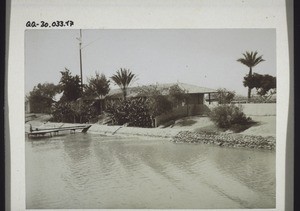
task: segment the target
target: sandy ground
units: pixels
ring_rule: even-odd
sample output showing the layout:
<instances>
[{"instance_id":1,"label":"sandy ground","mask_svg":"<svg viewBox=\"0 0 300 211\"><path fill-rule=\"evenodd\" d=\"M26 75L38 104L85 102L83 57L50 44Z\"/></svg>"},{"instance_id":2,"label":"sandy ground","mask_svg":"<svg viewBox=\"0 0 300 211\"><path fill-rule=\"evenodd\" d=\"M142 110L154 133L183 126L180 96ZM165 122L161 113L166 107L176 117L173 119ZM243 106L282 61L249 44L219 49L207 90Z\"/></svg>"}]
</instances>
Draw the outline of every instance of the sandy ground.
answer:
<instances>
[{"instance_id":1,"label":"sandy ground","mask_svg":"<svg viewBox=\"0 0 300 211\"><path fill-rule=\"evenodd\" d=\"M89 132L93 133L97 133L105 135L136 135L156 137L164 137L166 138L173 137L181 131L204 131L209 132L216 131L220 131L213 123L208 117L198 116L191 117L187 117L176 121L174 125L164 128L137 128L133 127L111 126L97 124L93 124L89 131ZM276 136L276 116L250 116L257 124L242 132L240 134L248 135L263 136ZM75 124L63 123L52 123L48 121L50 117L49 115L36 115L36 117L29 121L25 125L25 131L28 132L29 130L30 124L35 128L39 128L39 129L52 127L69 126Z\"/></svg>"},{"instance_id":2,"label":"sandy ground","mask_svg":"<svg viewBox=\"0 0 300 211\"><path fill-rule=\"evenodd\" d=\"M276 116L250 116L257 124L242 132L239 134L250 135L256 135L267 136L271 136L276 137Z\"/></svg>"},{"instance_id":3,"label":"sandy ground","mask_svg":"<svg viewBox=\"0 0 300 211\"><path fill-rule=\"evenodd\" d=\"M248 116L251 117L253 121L257 122L258 123L254 125L248 129L240 133L240 134L249 135L271 136L275 137L276 135L276 116ZM220 131L208 117L195 116L193 117L188 117L177 120L172 128L177 129L181 128L182 129L192 131L208 131L206 132L215 131Z\"/></svg>"}]
</instances>

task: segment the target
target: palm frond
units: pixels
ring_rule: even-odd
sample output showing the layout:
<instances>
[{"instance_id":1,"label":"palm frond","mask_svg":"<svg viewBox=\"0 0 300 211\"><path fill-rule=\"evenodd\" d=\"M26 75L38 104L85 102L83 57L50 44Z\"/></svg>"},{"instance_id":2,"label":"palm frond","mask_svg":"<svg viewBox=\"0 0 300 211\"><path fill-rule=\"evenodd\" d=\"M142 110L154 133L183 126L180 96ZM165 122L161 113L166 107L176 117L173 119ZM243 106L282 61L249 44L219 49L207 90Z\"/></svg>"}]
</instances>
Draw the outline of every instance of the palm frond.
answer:
<instances>
[{"instance_id":1,"label":"palm frond","mask_svg":"<svg viewBox=\"0 0 300 211\"><path fill-rule=\"evenodd\" d=\"M256 56L258 53L259 52L255 51L252 57L253 60L255 60Z\"/></svg>"},{"instance_id":2,"label":"palm frond","mask_svg":"<svg viewBox=\"0 0 300 211\"><path fill-rule=\"evenodd\" d=\"M266 60L262 59L262 56L259 57L254 60L254 65L252 66L255 66L261 62L265 61Z\"/></svg>"},{"instance_id":3,"label":"palm frond","mask_svg":"<svg viewBox=\"0 0 300 211\"><path fill-rule=\"evenodd\" d=\"M124 94L124 98L125 96L126 98L127 88L133 81L133 80L136 76L136 75L132 73L129 69L121 68L111 77L111 78L115 84L119 86L122 90Z\"/></svg>"},{"instance_id":4,"label":"palm frond","mask_svg":"<svg viewBox=\"0 0 300 211\"><path fill-rule=\"evenodd\" d=\"M257 56L258 52L257 51L253 52L254 51L249 52L247 51L244 53L241 54L245 57L243 58L241 58L237 59L237 61L249 67L250 68L254 67L255 66L261 62L265 61L266 60L262 59L262 55L258 57Z\"/></svg>"}]
</instances>

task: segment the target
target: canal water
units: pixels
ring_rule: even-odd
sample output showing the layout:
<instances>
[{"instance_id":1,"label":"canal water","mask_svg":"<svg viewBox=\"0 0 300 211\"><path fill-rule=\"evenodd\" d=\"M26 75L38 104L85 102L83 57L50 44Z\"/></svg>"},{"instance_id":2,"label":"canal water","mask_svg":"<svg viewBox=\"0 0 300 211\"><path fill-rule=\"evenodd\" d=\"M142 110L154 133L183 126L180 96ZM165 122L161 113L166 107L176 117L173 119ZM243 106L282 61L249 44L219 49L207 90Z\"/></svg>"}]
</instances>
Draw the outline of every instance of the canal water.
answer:
<instances>
[{"instance_id":1,"label":"canal water","mask_svg":"<svg viewBox=\"0 0 300 211\"><path fill-rule=\"evenodd\" d=\"M199 144L176 144L165 140L141 138L121 138L88 134L77 133L53 137L26 139L26 208L83 208L87 209L100 208L275 208L275 152L258 150L230 148L224 148L215 146Z\"/></svg>"}]
</instances>

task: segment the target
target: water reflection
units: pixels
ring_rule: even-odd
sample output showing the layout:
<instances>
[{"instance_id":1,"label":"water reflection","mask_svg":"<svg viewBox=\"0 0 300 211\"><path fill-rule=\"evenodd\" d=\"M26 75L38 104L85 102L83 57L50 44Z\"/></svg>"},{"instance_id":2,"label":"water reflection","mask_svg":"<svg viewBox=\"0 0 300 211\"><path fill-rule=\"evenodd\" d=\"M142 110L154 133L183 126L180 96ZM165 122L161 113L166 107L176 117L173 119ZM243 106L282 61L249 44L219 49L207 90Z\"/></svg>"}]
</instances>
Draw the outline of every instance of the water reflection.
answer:
<instances>
[{"instance_id":1,"label":"water reflection","mask_svg":"<svg viewBox=\"0 0 300 211\"><path fill-rule=\"evenodd\" d=\"M275 154L271 152L265 152L254 150L223 148L208 145L188 144L175 144L167 141L150 139L110 137L90 134L69 134L69 135L33 140L29 138L26 142L26 200L27 208L262 208L275 206Z\"/></svg>"},{"instance_id":2,"label":"water reflection","mask_svg":"<svg viewBox=\"0 0 300 211\"><path fill-rule=\"evenodd\" d=\"M69 157L72 162L76 163L84 161L84 159L87 159L90 155L90 151L91 151L90 147L91 143L92 140L90 136L86 134L78 133L80 134L73 134L69 135L71 136L70 138L63 141L64 150Z\"/></svg>"},{"instance_id":3,"label":"water reflection","mask_svg":"<svg viewBox=\"0 0 300 211\"><path fill-rule=\"evenodd\" d=\"M73 195L74 191L80 191L85 189L85 186L89 180L90 169L90 165L88 165L88 161L90 157L90 150L91 140L90 136L86 136L86 134L71 134L72 138L68 139L63 142L64 156L64 161L69 169L66 169L65 173L60 176L65 183L65 189Z\"/></svg>"},{"instance_id":4,"label":"water reflection","mask_svg":"<svg viewBox=\"0 0 300 211\"><path fill-rule=\"evenodd\" d=\"M218 150L217 156L212 160L216 163L217 168L224 172L224 174L229 175L236 180L244 184L249 188L255 191L262 191L271 197L275 198L275 162L274 153L267 150L253 150L245 149L233 150L229 150L225 148L224 150ZM226 159L223 158L226 156Z\"/></svg>"}]
</instances>

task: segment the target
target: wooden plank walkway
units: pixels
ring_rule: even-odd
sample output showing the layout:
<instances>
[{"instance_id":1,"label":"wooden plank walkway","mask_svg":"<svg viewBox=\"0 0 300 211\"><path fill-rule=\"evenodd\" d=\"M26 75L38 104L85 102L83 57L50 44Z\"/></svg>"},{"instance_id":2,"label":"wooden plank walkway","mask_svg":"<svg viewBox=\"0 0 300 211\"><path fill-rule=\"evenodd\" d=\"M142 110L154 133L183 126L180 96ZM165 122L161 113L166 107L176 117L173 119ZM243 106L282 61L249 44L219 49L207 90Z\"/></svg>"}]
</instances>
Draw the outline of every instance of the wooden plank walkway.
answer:
<instances>
[{"instance_id":1,"label":"wooden plank walkway","mask_svg":"<svg viewBox=\"0 0 300 211\"><path fill-rule=\"evenodd\" d=\"M76 130L82 130L80 131L84 133L92 126L90 125L81 125L77 126L71 126L67 127L51 128L40 129L32 130L32 131L28 133L28 137L33 136L44 136L46 134L50 134L50 136L55 135L59 133L59 131L65 131L69 130L71 133L73 130L74 134Z\"/></svg>"}]
</instances>

